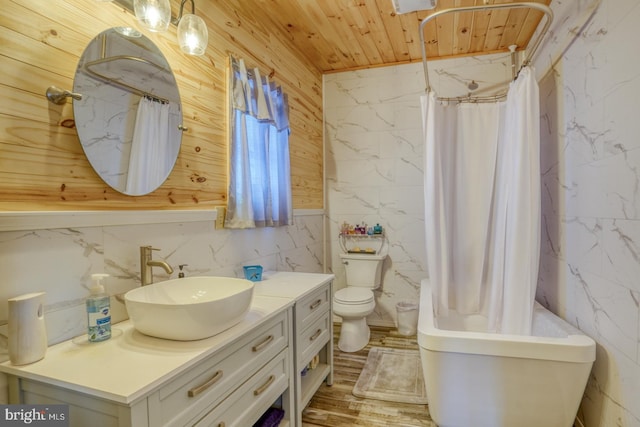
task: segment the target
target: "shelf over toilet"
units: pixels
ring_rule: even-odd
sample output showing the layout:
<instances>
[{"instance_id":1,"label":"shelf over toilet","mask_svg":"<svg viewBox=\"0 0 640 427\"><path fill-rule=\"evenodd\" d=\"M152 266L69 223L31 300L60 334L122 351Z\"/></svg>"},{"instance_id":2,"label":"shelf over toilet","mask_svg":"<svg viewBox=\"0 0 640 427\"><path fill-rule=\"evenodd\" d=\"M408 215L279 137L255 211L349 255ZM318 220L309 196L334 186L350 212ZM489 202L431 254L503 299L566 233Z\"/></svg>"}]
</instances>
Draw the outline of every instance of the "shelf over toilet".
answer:
<instances>
[{"instance_id":1,"label":"shelf over toilet","mask_svg":"<svg viewBox=\"0 0 640 427\"><path fill-rule=\"evenodd\" d=\"M339 238L339 244L344 253L354 254L373 255L381 254L386 241L386 237L384 233L374 234L360 234L340 233Z\"/></svg>"}]
</instances>

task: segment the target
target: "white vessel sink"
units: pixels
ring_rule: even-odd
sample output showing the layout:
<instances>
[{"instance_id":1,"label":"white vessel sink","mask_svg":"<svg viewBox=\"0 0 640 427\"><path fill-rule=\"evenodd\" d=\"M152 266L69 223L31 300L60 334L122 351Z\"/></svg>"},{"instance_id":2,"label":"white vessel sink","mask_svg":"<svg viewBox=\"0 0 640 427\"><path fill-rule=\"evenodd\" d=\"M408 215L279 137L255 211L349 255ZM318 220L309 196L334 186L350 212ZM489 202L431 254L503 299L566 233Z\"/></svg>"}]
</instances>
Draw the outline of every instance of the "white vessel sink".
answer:
<instances>
[{"instance_id":1,"label":"white vessel sink","mask_svg":"<svg viewBox=\"0 0 640 427\"><path fill-rule=\"evenodd\" d=\"M144 334L159 338L183 341L203 339L217 334L233 326L241 321L249 310L253 295L254 283L248 280L234 278L201 276L163 281L131 290L124 295L128 313L135 329Z\"/></svg>"}]
</instances>

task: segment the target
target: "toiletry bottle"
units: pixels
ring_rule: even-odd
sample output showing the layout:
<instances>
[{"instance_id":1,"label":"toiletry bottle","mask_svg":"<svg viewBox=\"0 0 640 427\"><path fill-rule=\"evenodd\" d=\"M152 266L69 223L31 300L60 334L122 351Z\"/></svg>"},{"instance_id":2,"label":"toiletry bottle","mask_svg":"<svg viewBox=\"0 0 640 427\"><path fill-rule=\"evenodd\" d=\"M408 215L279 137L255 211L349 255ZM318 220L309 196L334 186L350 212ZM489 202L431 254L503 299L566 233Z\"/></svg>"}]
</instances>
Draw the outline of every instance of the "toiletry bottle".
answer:
<instances>
[{"instance_id":1,"label":"toiletry bottle","mask_svg":"<svg viewBox=\"0 0 640 427\"><path fill-rule=\"evenodd\" d=\"M88 340L91 342L97 342L106 340L111 337L111 323L110 298L105 292L104 287L101 282L109 274L92 274L92 285L90 289L90 296L86 299L86 304L88 320Z\"/></svg>"}]
</instances>

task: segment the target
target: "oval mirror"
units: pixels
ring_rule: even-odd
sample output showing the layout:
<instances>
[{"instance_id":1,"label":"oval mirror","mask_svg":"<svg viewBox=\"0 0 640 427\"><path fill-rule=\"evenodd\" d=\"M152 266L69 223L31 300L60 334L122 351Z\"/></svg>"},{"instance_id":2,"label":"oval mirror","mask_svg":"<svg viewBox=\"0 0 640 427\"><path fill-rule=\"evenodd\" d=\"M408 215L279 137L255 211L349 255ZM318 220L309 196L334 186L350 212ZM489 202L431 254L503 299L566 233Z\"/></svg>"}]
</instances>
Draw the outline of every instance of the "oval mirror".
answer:
<instances>
[{"instance_id":1,"label":"oval mirror","mask_svg":"<svg viewBox=\"0 0 640 427\"><path fill-rule=\"evenodd\" d=\"M80 141L86 156L96 172L110 187L124 194L135 196L147 194L155 190L166 180L176 161L180 147L182 135L182 116L179 92L175 78L167 60L153 42L140 33L130 28L112 28L101 33L88 44L79 61L75 75L73 91L82 94L82 99L73 101L74 116Z\"/></svg>"}]
</instances>

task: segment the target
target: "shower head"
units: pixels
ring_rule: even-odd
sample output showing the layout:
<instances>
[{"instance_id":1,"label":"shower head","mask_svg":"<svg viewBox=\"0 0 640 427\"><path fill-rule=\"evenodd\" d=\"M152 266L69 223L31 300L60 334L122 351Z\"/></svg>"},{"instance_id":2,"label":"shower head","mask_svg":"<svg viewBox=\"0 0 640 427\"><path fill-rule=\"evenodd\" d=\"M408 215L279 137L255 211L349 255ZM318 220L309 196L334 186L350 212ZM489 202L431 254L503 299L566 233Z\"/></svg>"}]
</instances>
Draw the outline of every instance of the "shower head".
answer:
<instances>
[{"instance_id":1,"label":"shower head","mask_svg":"<svg viewBox=\"0 0 640 427\"><path fill-rule=\"evenodd\" d=\"M473 79L472 82L469 83L467 87L468 87L468 89L473 91L474 90L478 89L479 86Z\"/></svg>"}]
</instances>

